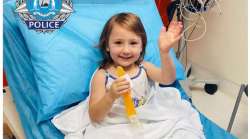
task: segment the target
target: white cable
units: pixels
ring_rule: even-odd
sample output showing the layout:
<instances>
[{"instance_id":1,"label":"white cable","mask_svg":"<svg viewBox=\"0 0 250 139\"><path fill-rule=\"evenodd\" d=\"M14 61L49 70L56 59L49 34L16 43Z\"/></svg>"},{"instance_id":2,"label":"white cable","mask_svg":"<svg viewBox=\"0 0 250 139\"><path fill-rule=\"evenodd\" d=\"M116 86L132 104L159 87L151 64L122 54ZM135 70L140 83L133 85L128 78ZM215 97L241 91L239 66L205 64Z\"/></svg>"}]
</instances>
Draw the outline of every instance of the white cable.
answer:
<instances>
[{"instance_id":1,"label":"white cable","mask_svg":"<svg viewBox=\"0 0 250 139\"><path fill-rule=\"evenodd\" d=\"M192 0L189 0L189 3L195 11L194 13L198 13L200 11L197 9L196 8L193 4ZM202 2L201 9L205 8L204 7L204 4ZM187 9L188 11L193 12L191 11ZM200 0L198 0L198 1L199 1Z\"/></svg>"},{"instance_id":2,"label":"white cable","mask_svg":"<svg viewBox=\"0 0 250 139\"><path fill-rule=\"evenodd\" d=\"M203 38L206 33L206 29L207 30L205 18L200 14L199 15L199 19L201 19L203 21L204 25L204 30L201 35L193 39L191 39L184 37L184 40L186 41L193 42L191 41L196 41L202 38L202 36ZM189 29L190 28L193 26L197 26L198 22L198 19L197 21L186 28L183 32L183 35L185 31L186 33Z\"/></svg>"},{"instance_id":3,"label":"white cable","mask_svg":"<svg viewBox=\"0 0 250 139\"><path fill-rule=\"evenodd\" d=\"M190 11L187 9L186 8L185 3L182 1L180 1L180 6L179 4L180 8L179 6L181 16L186 20L190 21L194 20L190 18L185 16L183 13L184 11L183 10L184 8L187 13L188 11L188 14L197 14Z\"/></svg>"},{"instance_id":4,"label":"white cable","mask_svg":"<svg viewBox=\"0 0 250 139\"><path fill-rule=\"evenodd\" d=\"M205 8L204 6L205 2L204 3L200 3L201 1L202 0L198 0L199 3L201 4L201 9L198 10L193 4L191 0L187 0L188 3L195 12L190 11L185 4L185 0L180 0L180 4L179 5L181 17L183 17L184 20L190 21L194 21L194 19L189 17L192 17L193 16L186 16L185 17L184 12L187 12L187 15L199 16L200 17L196 19L196 21L187 27L186 27L182 33L183 37L184 40L187 41L191 42L192 41L196 41L202 38L205 34L207 30L205 18L200 14L205 11L206 11L211 8L215 5L217 6L219 10L219 14L223 13L220 7L220 3L219 5L218 0L210 0L210 4L208 1L208 6L207 4ZM189 39L190 35L187 36L187 37L183 34L186 32L192 27L195 26L197 26L198 22L198 20L202 20L202 22L204 26L204 30L201 35L193 39ZM186 11L183 11L184 10Z\"/></svg>"},{"instance_id":5,"label":"white cable","mask_svg":"<svg viewBox=\"0 0 250 139\"><path fill-rule=\"evenodd\" d=\"M205 2L202 1L204 0L196 0L202 5L200 6L204 7Z\"/></svg>"},{"instance_id":6,"label":"white cable","mask_svg":"<svg viewBox=\"0 0 250 139\"><path fill-rule=\"evenodd\" d=\"M218 1L216 0L214 0L219 11L220 16L222 13L221 7Z\"/></svg>"},{"instance_id":7,"label":"white cable","mask_svg":"<svg viewBox=\"0 0 250 139\"><path fill-rule=\"evenodd\" d=\"M195 22L192 23L192 24L185 28L183 32L182 31L183 39L186 41L196 41L200 39L205 35L206 31L206 23L205 19L201 14L201 13L197 11L197 10L194 6L190 0L188 0L188 4L189 2L191 7L192 5L192 9L193 7L197 13L192 12L187 9L187 6L184 5L184 1L181 1L179 6L181 6L180 8L180 12L181 16L185 19L184 20L192 21L195 19L192 19L186 16L184 16L182 8L183 9L185 9L188 14L194 14L199 15L199 18L197 18ZM202 18L202 20L204 24L204 30L200 36L194 39L190 39L188 38L189 36L189 34L187 38L184 34L184 33L188 31L191 27L196 26L197 26L197 24L200 18L201 20Z\"/></svg>"}]
</instances>

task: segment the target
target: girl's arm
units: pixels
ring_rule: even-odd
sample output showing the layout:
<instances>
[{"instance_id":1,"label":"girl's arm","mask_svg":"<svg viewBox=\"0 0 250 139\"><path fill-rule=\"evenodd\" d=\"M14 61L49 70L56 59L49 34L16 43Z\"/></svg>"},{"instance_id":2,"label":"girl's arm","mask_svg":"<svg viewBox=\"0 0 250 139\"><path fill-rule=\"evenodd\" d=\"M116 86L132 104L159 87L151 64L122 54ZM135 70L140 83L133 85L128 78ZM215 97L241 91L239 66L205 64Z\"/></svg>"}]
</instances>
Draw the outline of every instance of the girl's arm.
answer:
<instances>
[{"instance_id":1,"label":"girl's arm","mask_svg":"<svg viewBox=\"0 0 250 139\"><path fill-rule=\"evenodd\" d=\"M179 40L181 36L180 34L182 29L182 23L180 22L174 22L172 21L169 26L168 30L167 32L165 27L162 28L162 29L159 36L159 45L161 61L161 68L158 68L156 67L152 64L148 62L145 62L143 63L147 71L148 76L153 80L164 84L169 84L173 83L176 79L176 73L174 64L172 59L170 56L169 51L173 46L173 44Z\"/></svg>"},{"instance_id":2,"label":"girl's arm","mask_svg":"<svg viewBox=\"0 0 250 139\"><path fill-rule=\"evenodd\" d=\"M143 64L146 69L147 73L147 74L149 77L151 79L157 82L164 84L169 84L173 83L176 79L176 73L174 64L169 54L163 55L161 53L161 60L162 64L161 68L156 67L156 66L149 62L144 61Z\"/></svg>"},{"instance_id":3,"label":"girl's arm","mask_svg":"<svg viewBox=\"0 0 250 139\"><path fill-rule=\"evenodd\" d=\"M110 110L115 100L120 97L123 93L128 92L128 91L130 88L129 83L126 79L122 78L119 78L114 81L109 90L106 90L105 83L105 71L101 69L102 70L97 71L93 78L92 82L91 83L91 90L89 106L89 114L91 121L96 122L101 122L105 117Z\"/></svg>"},{"instance_id":4,"label":"girl's arm","mask_svg":"<svg viewBox=\"0 0 250 139\"><path fill-rule=\"evenodd\" d=\"M105 86L105 71L103 70L98 70L94 76L91 83L91 90L89 106L89 113L90 119L94 122L100 122L108 112L112 106L114 100L110 95L110 93L106 93Z\"/></svg>"}]
</instances>

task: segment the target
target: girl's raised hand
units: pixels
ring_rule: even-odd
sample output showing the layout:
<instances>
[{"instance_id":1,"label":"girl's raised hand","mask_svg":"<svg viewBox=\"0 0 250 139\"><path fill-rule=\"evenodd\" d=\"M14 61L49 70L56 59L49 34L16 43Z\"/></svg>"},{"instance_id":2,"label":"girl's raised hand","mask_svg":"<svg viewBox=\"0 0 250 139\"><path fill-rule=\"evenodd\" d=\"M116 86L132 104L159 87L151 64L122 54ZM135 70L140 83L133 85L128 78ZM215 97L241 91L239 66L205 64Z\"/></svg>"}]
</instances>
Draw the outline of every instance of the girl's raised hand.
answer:
<instances>
[{"instance_id":1,"label":"girl's raised hand","mask_svg":"<svg viewBox=\"0 0 250 139\"><path fill-rule=\"evenodd\" d=\"M166 32L166 28L163 26L160 32L159 39L159 45L160 51L166 53L164 52L168 53L171 47L173 47L173 44L178 41L181 37L181 32L183 27L182 22L171 21L171 23L170 23L167 31Z\"/></svg>"}]
</instances>

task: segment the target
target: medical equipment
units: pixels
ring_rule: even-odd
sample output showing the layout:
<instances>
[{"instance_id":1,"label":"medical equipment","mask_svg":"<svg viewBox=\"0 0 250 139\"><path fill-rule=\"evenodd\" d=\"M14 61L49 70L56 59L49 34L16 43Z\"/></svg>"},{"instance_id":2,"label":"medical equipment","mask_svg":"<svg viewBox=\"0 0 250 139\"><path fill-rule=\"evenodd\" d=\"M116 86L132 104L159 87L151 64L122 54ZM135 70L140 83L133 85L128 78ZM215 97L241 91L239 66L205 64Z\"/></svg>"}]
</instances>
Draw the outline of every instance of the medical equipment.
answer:
<instances>
[{"instance_id":1,"label":"medical equipment","mask_svg":"<svg viewBox=\"0 0 250 139\"><path fill-rule=\"evenodd\" d=\"M232 127L234 122L235 117L237 113L241 99L241 98L243 94L244 91L245 93L245 95L248 96L248 85L243 84L242 83L236 100L233 111L231 115L231 116L228 127L227 126L227 131L230 132L231 132Z\"/></svg>"},{"instance_id":2,"label":"medical equipment","mask_svg":"<svg viewBox=\"0 0 250 139\"><path fill-rule=\"evenodd\" d=\"M182 60L185 53L185 65L186 75L188 79L184 84L186 84L186 89L189 93L191 88L198 87L198 86L202 88L209 94L214 94L217 90L219 81L215 80L201 80L191 75L192 64L188 64L187 59L187 48L188 42L196 41L204 37L204 36L206 32L207 31L205 18L203 17L202 13L207 11L214 7L215 6L217 6L219 10L219 14L222 14L221 9L219 4L217 0L178 0L173 4L175 4L177 19L183 22L183 35L179 42L178 47L176 54L179 59ZM193 32L198 29L202 29L202 33L201 33L197 36L196 37L191 39ZM189 94L191 98L191 96L193 95ZM200 27L202 26L203 28Z\"/></svg>"}]
</instances>

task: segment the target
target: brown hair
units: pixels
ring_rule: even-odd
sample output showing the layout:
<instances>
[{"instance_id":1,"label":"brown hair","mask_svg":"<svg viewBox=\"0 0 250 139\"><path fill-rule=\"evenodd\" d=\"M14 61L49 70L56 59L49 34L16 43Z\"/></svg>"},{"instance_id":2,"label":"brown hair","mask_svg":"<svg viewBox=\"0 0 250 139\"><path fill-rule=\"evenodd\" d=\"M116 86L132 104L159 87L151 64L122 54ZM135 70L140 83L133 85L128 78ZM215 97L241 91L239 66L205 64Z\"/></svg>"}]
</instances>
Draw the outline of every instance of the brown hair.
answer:
<instances>
[{"instance_id":1,"label":"brown hair","mask_svg":"<svg viewBox=\"0 0 250 139\"><path fill-rule=\"evenodd\" d=\"M98 47L102 50L103 58L104 58L101 64L101 68L105 68L111 64L113 63L113 61L106 49L108 47L109 39L111 33L114 26L115 25L119 25L129 30L134 32L137 35L141 37L142 43L142 51L139 58L135 63L139 65L142 61L144 57L145 53L145 49L147 41L146 33L142 23L139 17L132 13L120 13L113 16L109 19L105 25L100 37Z\"/></svg>"}]
</instances>

